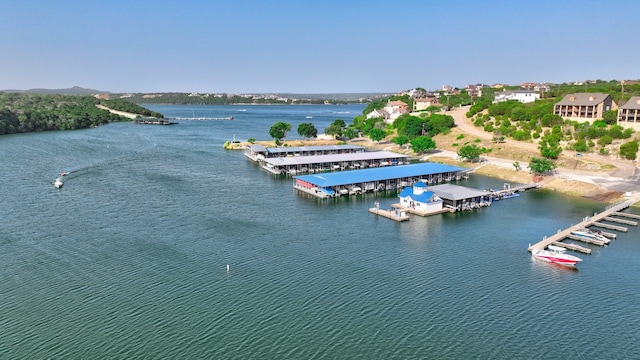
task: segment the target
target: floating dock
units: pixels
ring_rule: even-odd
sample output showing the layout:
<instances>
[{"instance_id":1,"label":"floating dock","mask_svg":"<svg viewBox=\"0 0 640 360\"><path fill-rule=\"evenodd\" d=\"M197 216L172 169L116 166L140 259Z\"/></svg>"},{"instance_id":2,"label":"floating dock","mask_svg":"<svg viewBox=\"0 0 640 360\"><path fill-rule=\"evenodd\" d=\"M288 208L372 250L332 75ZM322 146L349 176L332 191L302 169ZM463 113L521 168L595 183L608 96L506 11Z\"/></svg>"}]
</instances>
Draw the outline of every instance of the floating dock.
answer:
<instances>
[{"instance_id":1,"label":"floating dock","mask_svg":"<svg viewBox=\"0 0 640 360\"><path fill-rule=\"evenodd\" d=\"M528 250L531 251L535 249L542 250L546 248L549 245L557 243L561 243L563 239L571 237L571 231L574 231L593 226L609 228L613 228L618 231L626 231L627 229L623 227L599 222L605 220L612 215L616 215L621 210L627 208L633 204L635 200L628 200L617 204L613 204L607 207L603 212L594 214L593 216L587 217L581 222L566 229L560 230L555 234L551 236L543 238L543 240L533 245L529 246ZM583 238L574 238L583 242Z\"/></svg>"},{"instance_id":2,"label":"floating dock","mask_svg":"<svg viewBox=\"0 0 640 360\"><path fill-rule=\"evenodd\" d=\"M371 168L409 164L409 156L388 151L373 151L371 152L345 153L340 154L301 156L270 158L266 158L260 161L262 164L262 168L273 174L286 174L293 175L311 173L328 173L333 171L352 170L364 168Z\"/></svg>"},{"instance_id":3,"label":"floating dock","mask_svg":"<svg viewBox=\"0 0 640 360\"><path fill-rule=\"evenodd\" d=\"M249 159L257 162L265 159L274 158L306 156L330 155L352 153L361 153L366 151L365 147L358 145L348 145L350 144L334 145L308 146L296 147L279 147L271 148L258 144L250 144L245 148L244 155Z\"/></svg>"},{"instance_id":4,"label":"floating dock","mask_svg":"<svg viewBox=\"0 0 640 360\"><path fill-rule=\"evenodd\" d=\"M408 221L411 218L403 211L397 209L393 210L385 210L375 207L369 209L369 212L398 222Z\"/></svg>"},{"instance_id":5,"label":"floating dock","mask_svg":"<svg viewBox=\"0 0 640 360\"><path fill-rule=\"evenodd\" d=\"M133 120L134 124L139 124L160 125L173 125L178 123L166 119L152 118L138 118Z\"/></svg>"}]
</instances>

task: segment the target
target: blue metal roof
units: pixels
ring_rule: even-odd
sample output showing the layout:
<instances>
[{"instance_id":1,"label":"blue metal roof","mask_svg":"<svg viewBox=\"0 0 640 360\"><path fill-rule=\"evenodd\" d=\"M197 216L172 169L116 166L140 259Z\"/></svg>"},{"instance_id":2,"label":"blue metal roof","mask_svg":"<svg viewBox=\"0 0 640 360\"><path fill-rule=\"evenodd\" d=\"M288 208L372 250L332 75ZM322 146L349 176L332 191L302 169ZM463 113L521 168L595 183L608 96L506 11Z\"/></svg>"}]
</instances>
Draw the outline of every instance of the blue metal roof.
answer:
<instances>
[{"instance_id":1,"label":"blue metal roof","mask_svg":"<svg viewBox=\"0 0 640 360\"><path fill-rule=\"evenodd\" d=\"M353 170L329 173L295 176L294 178L299 179L320 187L326 187L386 180L407 177L411 177L431 175L435 174L461 171L466 169L462 168L438 163L421 163L419 164L403 165L357 170Z\"/></svg>"},{"instance_id":2,"label":"blue metal roof","mask_svg":"<svg viewBox=\"0 0 640 360\"><path fill-rule=\"evenodd\" d=\"M404 198L408 197L414 201L422 203L426 203L435 195L432 191L427 191L423 193L418 195L413 192L413 188L409 187L407 187L403 189L403 191L397 196L400 198Z\"/></svg>"}]
</instances>

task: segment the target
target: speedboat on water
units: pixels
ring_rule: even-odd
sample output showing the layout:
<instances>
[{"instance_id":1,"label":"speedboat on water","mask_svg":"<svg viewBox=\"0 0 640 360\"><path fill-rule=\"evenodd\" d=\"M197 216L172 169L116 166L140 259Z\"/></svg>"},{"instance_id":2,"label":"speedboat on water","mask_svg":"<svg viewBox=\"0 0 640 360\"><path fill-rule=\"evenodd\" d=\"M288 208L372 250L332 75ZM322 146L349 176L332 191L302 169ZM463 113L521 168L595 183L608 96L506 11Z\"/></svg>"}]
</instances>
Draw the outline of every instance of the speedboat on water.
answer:
<instances>
[{"instance_id":1,"label":"speedboat on water","mask_svg":"<svg viewBox=\"0 0 640 360\"><path fill-rule=\"evenodd\" d=\"M68 175L68 172L60 172L62 173L59 175L64 176Z\"/></svg>"},{"instance_id":2,"label":"speedboat on water","mask_svg":"<svg viewBox=\"0 0 640 360\"><path fill-rule=\"evenodd\" d=\"M573 255L566 254L566 249L558 246L550 245L545 250L533 249L531 252L534 257L543 261L564 265L569 266L575 266L579 262L583 260Z\"/></svg>"},{"instance_id":3,"label":"speedboat on water","mask_svg":"<svg viewBox=\"0 0 640 360\"><path fill-rule=\"evenodd\" d=\"M605 244L609 244L611 240L608 238L596 232L592 231L588 229L583 229L579 230L575 230L571 231L571 234L579 237L599 240L605 243Z\"/></svg>"},{"instance_id":4,"label":"speedboat on water","mask_svg":"<svg viewBox=\"0 0 640 360\"><path fill-rule=\"evenodd\" d=\"M53 184L55 188L60 189L64 184L60 178L57 178L54 182L54 184Z\"/></svg>"}]
</instances>

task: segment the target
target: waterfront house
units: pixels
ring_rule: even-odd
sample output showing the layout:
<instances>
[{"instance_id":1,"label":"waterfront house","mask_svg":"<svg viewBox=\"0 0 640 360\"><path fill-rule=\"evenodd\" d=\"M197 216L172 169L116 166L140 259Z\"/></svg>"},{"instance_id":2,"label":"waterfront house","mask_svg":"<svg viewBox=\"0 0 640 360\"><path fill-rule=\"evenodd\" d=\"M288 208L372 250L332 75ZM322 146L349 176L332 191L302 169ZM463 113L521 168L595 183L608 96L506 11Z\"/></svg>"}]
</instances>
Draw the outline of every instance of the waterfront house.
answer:
<instances>
[{"instance_id":1,"label":"waterfront house","mask_svg":"<svg viewBox=\"0 0 640 360\"><path fill-rule=\"evenodd\" d=\"M427 191L427 185L420 181L418 181L412 186L404 188L402 192L398 196L400 199L400 203L402 207L409 208L416 212L420 212L424 214L441 211L443 208L443 200L434 193L430 191Z\"/></svg>"},{"instance_id":2,"label":"waterfront house","mask_svg":"<svg viewBox=\"0 0 640 360\"><path fill-rule=\"evenodd\" d=\"M562 100L554 105L554 114L561 116L563 118L578 121L585 121L592 122L597 119L602 119L604 112L617 109L617 106L610 95L602 93L576 93L566 95Z\"/></svg>"},{"instance_id":3,"label":"waterfront house","mask_svg":"<svg viewBox=\"0 0 640 360\"><path fill-rule=\"evenodd\" d=\"M640 96L633 96L623 105L619 107L618 114L617 123L621 126L627 128L631 128L636 131L640 131Z\"/></svg>"}]
</instances>

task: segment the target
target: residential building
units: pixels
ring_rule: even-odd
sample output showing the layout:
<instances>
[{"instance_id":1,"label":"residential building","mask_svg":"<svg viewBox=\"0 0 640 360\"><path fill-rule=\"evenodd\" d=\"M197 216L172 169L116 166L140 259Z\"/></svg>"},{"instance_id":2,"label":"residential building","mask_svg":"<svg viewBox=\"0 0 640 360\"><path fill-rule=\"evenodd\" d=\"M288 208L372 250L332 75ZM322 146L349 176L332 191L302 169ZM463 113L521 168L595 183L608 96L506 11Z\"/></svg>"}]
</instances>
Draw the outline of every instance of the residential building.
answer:
<instances>
[{"instance_id":1,"label":"residential building","mask_svg":"<svg viewBox=\"0 0 640 360\"><path fill-rule=\"evenodd\" d=\"M627 128L631 128L636 131L640 131L640 96L633 96L624 104L619 107L618 114L617 123L621 126Z\"/></svg>"},{"instance_id":2,"label":"residential building","mask_svg":"<svg viewBox=\"0 0 640 360\"><path fill-rule=\"evenodd\" d=\"M510 91L503 91L495 94L493 103L497 103L510 100L515 100L523 103L527 103L534 102L540 98L540 94L532 90L512 90Z\"/></svg>"},{"instance_id":3,"label":"residential building","mask_svg":"<svg viewBox=\"0 0 640 360\"><path fill-rule=\"evenodd\" d=\"M419 98L414 99L413 106L413 111L421 111L426 109L431 106L438 106L441 104L435 96L429 96L431 97Z\"/></svg>"},{"instance_id":4,"label":"residential building","mask_svg":"<svg viewBox=\"0 0 640 360\"><path fill-rule=\"evenodd\" d=\"M618 108L610 95L601 93L576 93L566 95L562 100L554 105L554 114L561 116L562 118L580 121L587 121L591 122L597 119L602 119L604 112L617 109Z\"/></svg>"},{"instance_id":5,"label":"residential building","mask_svg":"<svg viewBox=\"0 0 640 360\"><path fill-rule=\"evenodd\" d=\"M375 118L381 118L385 119L385 120L389 118L389 113L383 109L375 109L366 115L366 119Z\"/></svg>"},{"instance_id":6,"label":"residential building","mask_svg":"<svg viewBox=\"0 0 640 360\"><path fill-rule=\"evenodd\" d=\"M384 109L389 115L387 119L386 117L384 122L391 123L401 115L409 112L409 108L407 104L401 101L395 100L397 101L389 101Z\"/></svg>"}]
</instances>

